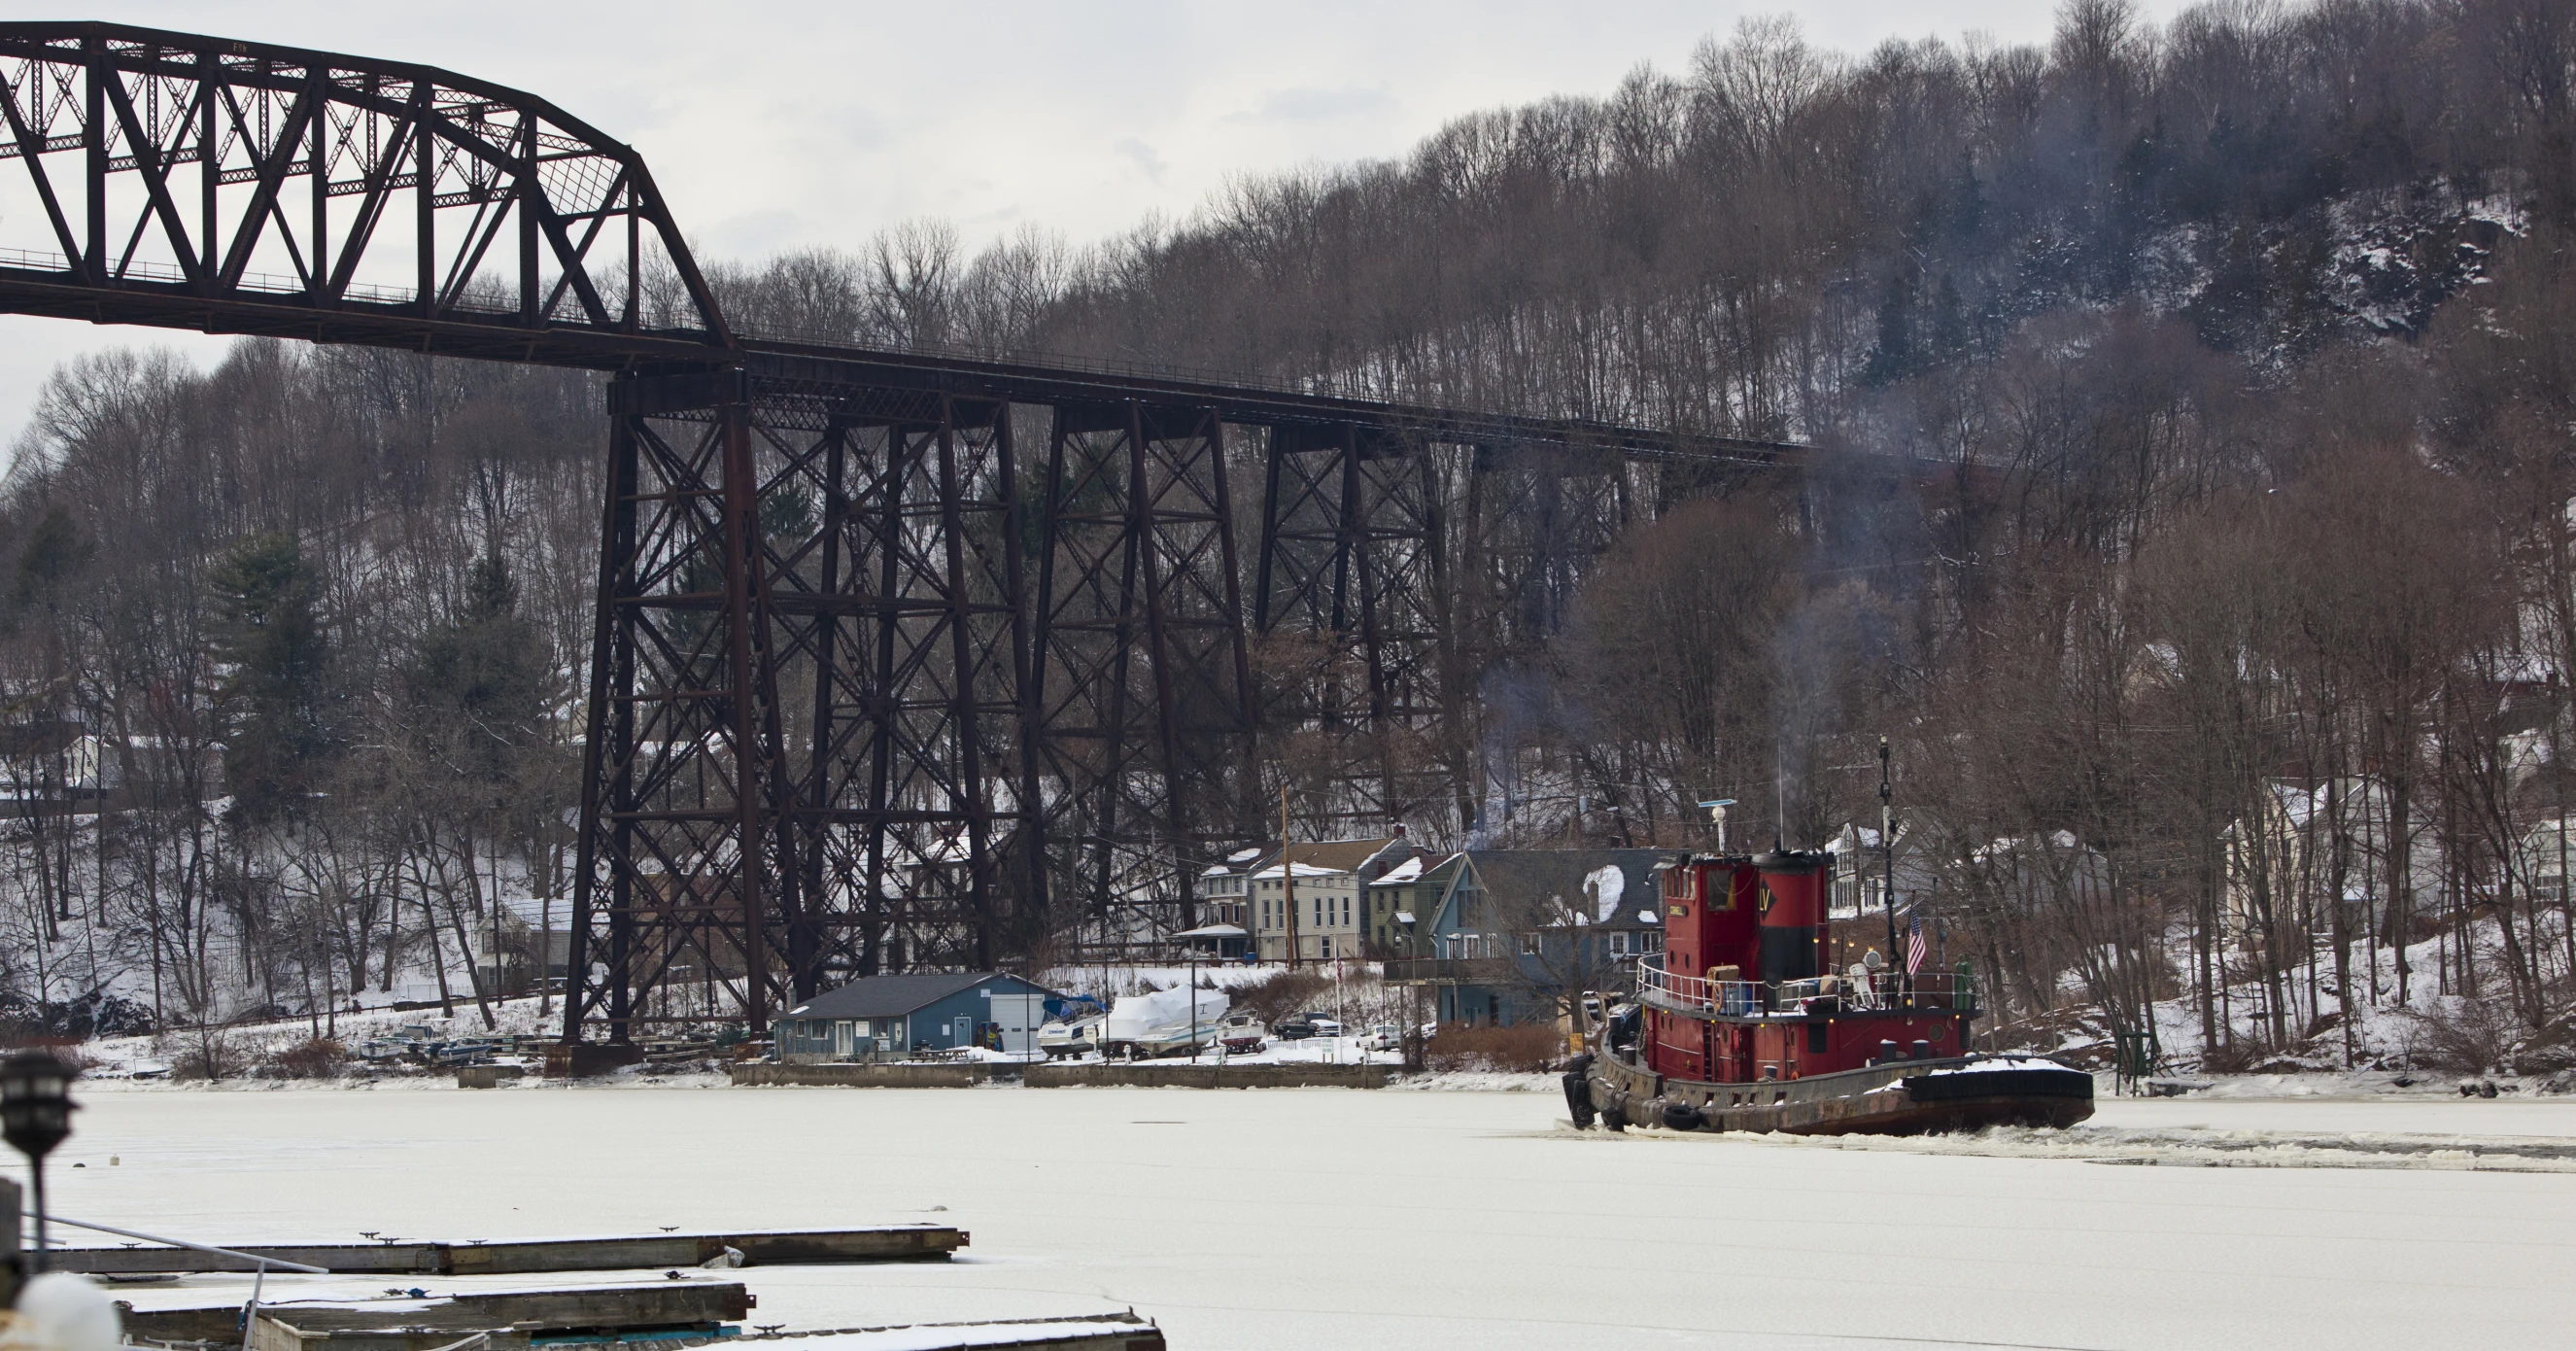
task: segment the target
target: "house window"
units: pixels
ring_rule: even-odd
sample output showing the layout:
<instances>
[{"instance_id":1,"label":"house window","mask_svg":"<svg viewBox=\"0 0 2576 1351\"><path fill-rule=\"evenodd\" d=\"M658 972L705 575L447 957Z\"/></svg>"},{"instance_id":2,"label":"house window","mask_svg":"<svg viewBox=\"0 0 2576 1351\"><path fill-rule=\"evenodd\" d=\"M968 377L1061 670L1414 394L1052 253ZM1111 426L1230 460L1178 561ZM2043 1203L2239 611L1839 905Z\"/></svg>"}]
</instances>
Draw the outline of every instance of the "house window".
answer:
<instances>
[{"instance_id":1,"label":"house window","mask_svg":"<svg viewBox=\"0 0 2576 1351\"><path fill-rule=\"evenodd\" d=\"M1525 934L1519 937L1519 950L1524 955L1538 955L1541 950L1541 937L1536 934Z\"/></svg>"}]
</instances>

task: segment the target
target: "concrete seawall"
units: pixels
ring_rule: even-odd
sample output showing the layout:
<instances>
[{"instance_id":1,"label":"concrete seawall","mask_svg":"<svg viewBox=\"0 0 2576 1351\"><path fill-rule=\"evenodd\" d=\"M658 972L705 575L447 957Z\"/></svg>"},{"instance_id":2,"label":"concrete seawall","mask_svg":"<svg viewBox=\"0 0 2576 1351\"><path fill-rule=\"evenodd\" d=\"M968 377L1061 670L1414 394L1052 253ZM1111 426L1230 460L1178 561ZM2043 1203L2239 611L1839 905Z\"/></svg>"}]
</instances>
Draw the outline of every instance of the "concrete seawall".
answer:
<instances>
[{"instance_id":1,"label":"concrete seawall","mask_svg":"<svg viewBox=\"0 0 2576 1351\"><path fill-rule=\"evenodd\" d=\"M936 1064L880 1064L852 1063L788 1064L751 1063L729 1066L730 1082L735 1086L772 1086L781 1085L921 1088L967 1088L992 1079L992 1067L982 1063Z\"/></svg>"},{"instance_id":2,"label":"concrete seawall","mask_svg":"<svg viewBox=\"0 0 2576 1351\"><path fill-rule=\"evenodd\" d=\"M1383 1065L1348 1065L1264 1064L1248 1065L1109 1063L1028 1065L1023 1082L1031 1088L1082 1086L1131 1086L1227 1088L1343 1087L1372 1089L1385 1087L1391 1068Z\"/></svg>"},{"instance_id":3,"label":"concrete seawall","mask_svg":"<svg viewBox=\"0 0 2576 1351\"><path fill-rule=\"evenodd\" d=\"M729 1066L730 1082L737 1087L781 1085L903 1088L966 1087L1017 1077L1026 1087L1127 1086L1213 1088L1283 1088L1302 1087L1383 1088L1392 1070L1384 1065L1257 1064L1115 1063L996 1065L983 1064L752 1063Z\"/></svg>"}]
</instances>

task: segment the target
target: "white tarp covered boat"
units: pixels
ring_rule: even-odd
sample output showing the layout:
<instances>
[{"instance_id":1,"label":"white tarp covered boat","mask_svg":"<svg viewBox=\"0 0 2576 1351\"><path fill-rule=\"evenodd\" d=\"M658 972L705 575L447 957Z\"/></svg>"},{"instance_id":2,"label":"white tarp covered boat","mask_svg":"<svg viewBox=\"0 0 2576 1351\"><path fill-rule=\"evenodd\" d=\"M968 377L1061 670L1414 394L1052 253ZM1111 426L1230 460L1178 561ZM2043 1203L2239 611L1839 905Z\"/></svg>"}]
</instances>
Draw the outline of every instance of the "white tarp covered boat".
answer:
<instances>
[{"instance_id":1,"label":"white tarp covered boat","mask_svg":"<svg viewBox=\"0 0 2576 1351\"><path fill-rule=\"evenodd\" d=\"M1175 988L1142 995L1122 996L1115 1001L1102 1028L1101 1047L1104 1056L1154 1056L1186 1051L1193 1046L1212 1044L1232 1001L1225 992L1210 989L1188 990Z\"/></svg>"}]
</instances>

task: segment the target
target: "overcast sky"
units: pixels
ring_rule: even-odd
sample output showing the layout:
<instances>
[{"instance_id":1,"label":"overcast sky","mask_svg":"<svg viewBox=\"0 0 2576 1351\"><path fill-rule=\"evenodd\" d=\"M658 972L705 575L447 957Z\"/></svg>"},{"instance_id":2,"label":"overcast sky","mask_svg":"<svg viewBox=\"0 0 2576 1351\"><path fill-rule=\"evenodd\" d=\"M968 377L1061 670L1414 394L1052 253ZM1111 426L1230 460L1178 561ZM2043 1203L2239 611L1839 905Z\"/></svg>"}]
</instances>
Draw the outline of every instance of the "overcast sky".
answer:
<instances>
[{"instance_id":1,"label":"overcast sky","mask_svg":"<svg viewBox=\"0 0 2576 1351\"><path fill-rule=\"evenodd\" d=\"M1695 42L1749 14L1796 13L1815 45L1857 54L1884 40L1985 31L2004 41L2045 41L2055 0L1703 0L1699 3L1520 2L1022 3L474 3L402 4L88 0L80 16L432 64L536 93L642 151L700 257L756 257L799 244L856 244L881 227L915 216L947 217L973 245L1033 221L1081 242L1130 228L1151 212L1184 217L1230 176L1397 154L1453 116L1557 93L1604 94L1636 63L1681 70ZM13 440L48 369L74 352L121 344L166 344L210 365L227 340L0 315L0 434ZM2147 0L2151 16L2171 14L2180 0Z\"/></svg>"}]
</instances>

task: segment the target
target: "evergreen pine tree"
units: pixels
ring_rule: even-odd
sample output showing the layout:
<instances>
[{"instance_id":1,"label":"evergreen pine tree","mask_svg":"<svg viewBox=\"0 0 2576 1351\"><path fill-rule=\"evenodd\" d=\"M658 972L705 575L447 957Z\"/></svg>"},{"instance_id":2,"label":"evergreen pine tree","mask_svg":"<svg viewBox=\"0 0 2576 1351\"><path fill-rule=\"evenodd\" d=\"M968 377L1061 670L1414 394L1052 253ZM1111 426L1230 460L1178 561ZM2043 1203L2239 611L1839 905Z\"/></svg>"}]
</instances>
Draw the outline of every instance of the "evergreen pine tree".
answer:
<instances>
[{"instance_id":1,"label":"evergreen pine tree","mask_svg":"<svg viewBox=\"0 0 2576 1351\"><path fill-rule=\"evenodd\" d=\"M224 724L224 771L237 810L248 823L292 814L337 743L337 705L329 630L321 611L322 578L290 533L269 533L245 539L219 558L208 577L217 605L216 656L225 669L219 693Z\"/></svg>"}]
</instances>

